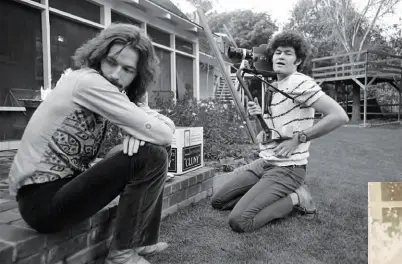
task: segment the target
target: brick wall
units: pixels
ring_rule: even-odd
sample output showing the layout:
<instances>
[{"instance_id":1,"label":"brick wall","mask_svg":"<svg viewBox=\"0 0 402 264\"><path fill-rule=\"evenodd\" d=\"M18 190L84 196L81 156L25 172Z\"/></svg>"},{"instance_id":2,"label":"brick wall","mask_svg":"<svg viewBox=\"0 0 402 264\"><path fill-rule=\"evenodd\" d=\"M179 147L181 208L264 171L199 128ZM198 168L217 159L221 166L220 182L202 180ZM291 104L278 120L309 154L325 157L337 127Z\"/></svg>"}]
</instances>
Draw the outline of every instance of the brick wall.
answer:
<instances>
[{"instance_id":1,"label":"brick wall","mask_svg":"<svg viewBox=\"0 0 402 264\"><path fill-rule=\"evenodd\" d=\"M116 214L118 199L117 197L115 200L91 218L73 227L56 234L46 235L39 234L33 230L22 220L14 201L0 201L0 264L6 264L14 263L19 264L41 264L60 263L88 264L103 263L103 259L107 253L114 225L114 221ZM204 167L181 176L177 176L170 182L166 183L164 191L162 216L163 218L193 203L196 203L205 198L212 195L213 191L213 187L214 169Z\"/></svg>"}]
</instances>

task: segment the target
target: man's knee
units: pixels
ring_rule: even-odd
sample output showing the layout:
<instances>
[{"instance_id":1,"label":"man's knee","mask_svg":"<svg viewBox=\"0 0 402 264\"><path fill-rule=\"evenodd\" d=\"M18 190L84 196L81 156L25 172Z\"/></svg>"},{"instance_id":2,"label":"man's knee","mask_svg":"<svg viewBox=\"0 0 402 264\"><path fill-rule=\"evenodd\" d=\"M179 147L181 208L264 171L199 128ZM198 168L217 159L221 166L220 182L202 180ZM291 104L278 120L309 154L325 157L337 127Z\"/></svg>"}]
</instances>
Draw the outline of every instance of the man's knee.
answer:
<instances>
[{"instance_id":1,"label":"man's knee","mask_svg":"<svg viewBox=\"0 0 402 264\"><path fill-rule=\"evenodd\" d=\"M216 192L211 198L211 205L214 209L218 209L218 210L222 209L223 205L219 195Z\"/></svg>"},{"instance_id":2,"label":"man's knee","mask_svg":"<svg viewBox=\"0 0 402 264\"><path fill-rule=\"evenodd\" d=\"M232 212L229 216L228 223L229 221L229 226L230 226L232 230L239 233L252 231L253 221L254 220L245 217L241 214L237 214Z\"/></svg>"},{"instance_id":3,"label":"man's knee","mask_svg":"<svg viewBox=\"0 0 402 264\"><path fill-rule=\"evenodd\" d=\"M107 154L105 155L105 159L106 159L112 156L118 152L122 151L123 149L123 144L120 144L113 147L113 148L109 150Z\"/></svg>"},{"instance_id":4,"label":"man's knee","mask_svg":"<svg viewBox=\"0 0 402 264\"><path fill-rule=\"evenodd\" d=\"M159 163L167 163L168 157L169 157L167 148L162 146L157 145L148 143L146 143L143 147L147 148L146 149L146 154L148 157L149 158Z\"/></svg>"}]
</instances>

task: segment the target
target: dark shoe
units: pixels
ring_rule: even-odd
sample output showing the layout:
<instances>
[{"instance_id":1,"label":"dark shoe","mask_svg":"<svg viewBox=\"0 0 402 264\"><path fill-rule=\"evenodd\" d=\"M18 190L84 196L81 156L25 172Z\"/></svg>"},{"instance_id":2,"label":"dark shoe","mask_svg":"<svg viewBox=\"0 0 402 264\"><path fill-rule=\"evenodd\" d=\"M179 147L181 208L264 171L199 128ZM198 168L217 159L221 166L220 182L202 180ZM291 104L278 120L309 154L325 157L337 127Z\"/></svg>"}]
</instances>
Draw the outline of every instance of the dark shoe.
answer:
<instances>
[{"instance_id":1,"label":"dark shoe","mask_svg":"<svg viewBox=\"0 0 402 264\"><path fill-rule=\"evenodd\" d=\"M298 196L299 202L299 204L295 206L295 208L303 213L308 214L315 214L317 210L314 202L310 193L307 188L307 187L302 185L297 189L295 191Z\"/></svg>"}]
</instances>

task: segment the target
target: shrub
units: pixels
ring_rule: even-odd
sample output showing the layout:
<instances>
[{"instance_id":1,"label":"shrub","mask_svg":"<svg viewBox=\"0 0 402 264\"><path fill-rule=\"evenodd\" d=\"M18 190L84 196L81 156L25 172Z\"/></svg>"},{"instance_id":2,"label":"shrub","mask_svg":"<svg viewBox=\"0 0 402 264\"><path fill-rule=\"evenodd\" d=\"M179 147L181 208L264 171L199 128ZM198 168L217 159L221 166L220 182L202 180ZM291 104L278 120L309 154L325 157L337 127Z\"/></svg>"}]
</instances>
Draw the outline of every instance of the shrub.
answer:
<instances>
[{"instance_id":1,"label":"shrub","mask_svg":"<svg viewBox=\"0 0 402 264\"><path fill-rule=\"evenodd\" d=\"M213 99L208 99L199 101L188 99L180 100L175 102L172 98L164 98L156 97L156 107L160 113L170 118L175 123L176 127L195 127L202 126L204 133L204 160L217 160L228 157L232 157L236 158L243 157L245 153L244 144L251 144L246 128L237 112L236 105L229 103L220 103ZM104 156L110 148L122 142L124 135L120 129L113 125L108 130L105 141L101 149L99 156Z\"/></svg>"}]
</instances>

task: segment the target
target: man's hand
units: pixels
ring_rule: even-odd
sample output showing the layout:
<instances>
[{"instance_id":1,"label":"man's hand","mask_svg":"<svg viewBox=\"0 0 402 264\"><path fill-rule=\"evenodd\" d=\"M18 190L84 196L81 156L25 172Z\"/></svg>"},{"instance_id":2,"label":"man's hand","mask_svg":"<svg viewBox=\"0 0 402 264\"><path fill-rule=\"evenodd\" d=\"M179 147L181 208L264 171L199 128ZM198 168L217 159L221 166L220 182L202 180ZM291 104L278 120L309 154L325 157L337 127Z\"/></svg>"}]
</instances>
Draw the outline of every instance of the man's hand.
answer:
<instances>
[{"instance_id":1,"label":"man's hand","mask_svg":"<svg viewBox=\"0 0 402 264\"><path fill-rule=\"evenodd\" d=\"M124 154L128 154L130 156L137 153L140 146L144 146L145 142L135 138L131 136L126 136L123 142L123 152Z\"/></svg>"},{"instance_id":2,"label":"man's hand","mask_svg":"<svg viewBox=\"0 0 402 264\"><path fill-rule=\"evenodd\" d=\"M273 149L273 153L274 152L276 157L281 158L289 158L294 151L299 145L300 144L296 135L293 138L285 140L278 145L278 146Z\"/></svg>"},{"instance_id":3,"label":"man's hand","mask_svg":"<svg viewBox=\"0 0 402 264\"><path fill-rule=\"evenodd\" d=\"M256 116L254 115L262 114L262 110L260 106L259 107L258 99L256 98L254 98L254 101L248 101L247 106L248 111L251 116Z\"/></svg>"}]
</instances>

